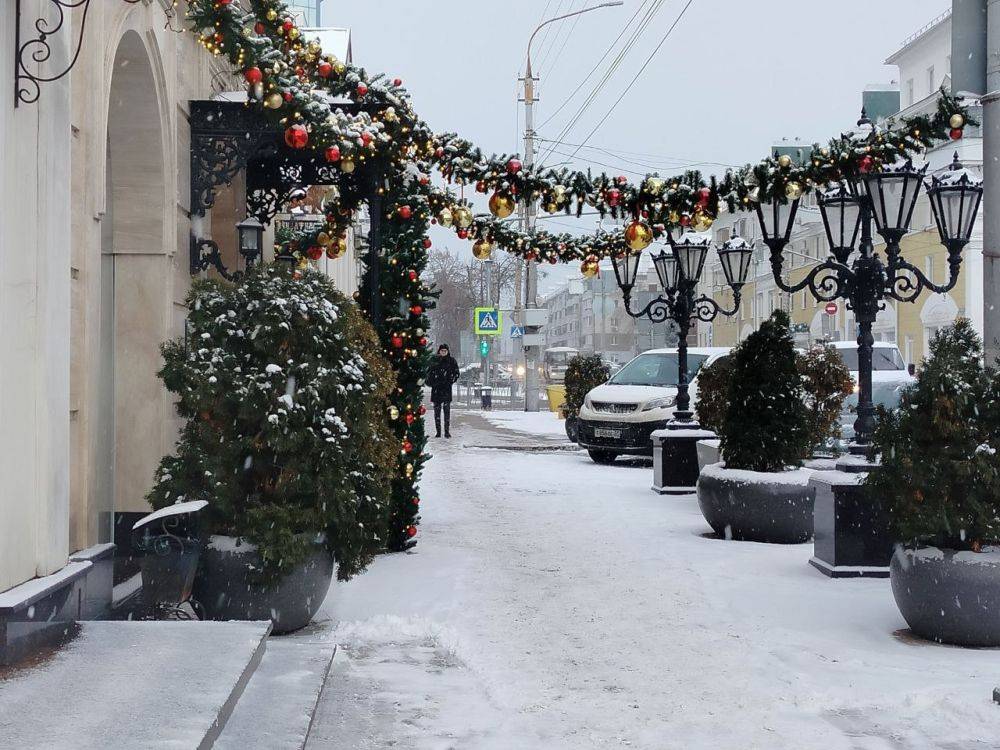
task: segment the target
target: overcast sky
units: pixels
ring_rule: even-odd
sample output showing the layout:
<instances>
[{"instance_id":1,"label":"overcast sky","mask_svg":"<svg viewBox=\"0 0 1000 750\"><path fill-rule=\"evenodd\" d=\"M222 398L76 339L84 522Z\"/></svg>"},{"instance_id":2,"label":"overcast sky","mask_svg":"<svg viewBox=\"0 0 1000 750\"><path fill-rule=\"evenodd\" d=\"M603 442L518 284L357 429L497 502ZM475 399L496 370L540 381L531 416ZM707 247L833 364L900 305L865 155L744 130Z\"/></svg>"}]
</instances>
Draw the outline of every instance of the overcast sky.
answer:
<instances>
[{"instance_id":1,"label":"overcast sky","mask_svg":"<svg viewBox=\"0 0 1000 750\"><path fill-rule=\"evenodd\" d=\"M582 148L571 163L634 177L652 171L670 175L701 161L706 171L723 172L726 165L760 159L777 139L799 137L806 141L825 140L856 121L864 85L895 80L898 70L881 64L905 38L951 6L950 0L694 0L628 94L614 104L690 0L625 0L623 4L550 25L536 37L531 52L541 100L536 107L536 127L541 137L563 141L545 163L564 162L580 143L599 148ZM402 78L412 94L417 112L437 131L455 131L489 151L520 151L523 120L516 93L529 34L541 20L592 5L600 0L372 0L368 2L324 0L322 24L351 28L355 64ZM564 135L563 130L606 72L612 59L632 37L636 42L586 110ZM635 19L611 56L604 56L628 22L656 6L657 10L637 38ZM570 230L574 220L545 221L553 230ZM597 72L571 97L596 65Z\"/></svg>"}]
</instances>

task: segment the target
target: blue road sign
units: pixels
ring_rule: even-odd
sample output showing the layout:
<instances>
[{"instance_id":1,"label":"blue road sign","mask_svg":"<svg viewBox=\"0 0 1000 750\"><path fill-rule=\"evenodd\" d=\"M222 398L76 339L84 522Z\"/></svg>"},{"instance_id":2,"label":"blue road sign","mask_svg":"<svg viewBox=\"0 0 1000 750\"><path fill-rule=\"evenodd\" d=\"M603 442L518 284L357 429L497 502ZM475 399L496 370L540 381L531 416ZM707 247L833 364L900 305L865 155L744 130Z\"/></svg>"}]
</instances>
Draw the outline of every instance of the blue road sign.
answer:
<instances>
[{"instance_id":1,"label":"blue road sign","mask_svg":"<svg viewBox=\"0 0 1000 750\"><path fill-rule=\"evenodd\" d=\"M512 325L510 331L510 338L519 338L523 337L524 331L523 327L515 325Z\"/></svg>"},{"instance_id":2,"label":"blue road sign","mask_svg":"<svg viewBox=\"0 0 1000 750\"><path fill-rule=\"evenodd\" d=\"M492 307L477 307L475 310L475 331L476 335L502 335L502 317L499 309Z\"/></svg>"}]
</instances>

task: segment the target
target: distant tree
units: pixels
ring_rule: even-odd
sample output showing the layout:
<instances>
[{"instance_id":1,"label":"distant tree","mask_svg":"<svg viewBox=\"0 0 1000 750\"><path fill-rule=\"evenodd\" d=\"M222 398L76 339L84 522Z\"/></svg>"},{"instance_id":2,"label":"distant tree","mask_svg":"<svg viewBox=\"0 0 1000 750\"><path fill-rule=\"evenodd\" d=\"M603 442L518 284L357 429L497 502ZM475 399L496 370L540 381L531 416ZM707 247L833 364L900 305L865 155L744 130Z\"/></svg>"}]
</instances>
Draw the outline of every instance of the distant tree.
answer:
<instances>
[{"instance_id":1,"label":"distant tree","mask_svg":"<svg viewBox=\"0 0 1000 750\"><path fill-rule=\"evenodd\" d=\"M798 466L810 450L808 414L787 312L778 310L731 353L732 366L725 413L719 431L722 452L727 468L766 472L780 472L791 466Z\"/></svg>"}]
</instances>

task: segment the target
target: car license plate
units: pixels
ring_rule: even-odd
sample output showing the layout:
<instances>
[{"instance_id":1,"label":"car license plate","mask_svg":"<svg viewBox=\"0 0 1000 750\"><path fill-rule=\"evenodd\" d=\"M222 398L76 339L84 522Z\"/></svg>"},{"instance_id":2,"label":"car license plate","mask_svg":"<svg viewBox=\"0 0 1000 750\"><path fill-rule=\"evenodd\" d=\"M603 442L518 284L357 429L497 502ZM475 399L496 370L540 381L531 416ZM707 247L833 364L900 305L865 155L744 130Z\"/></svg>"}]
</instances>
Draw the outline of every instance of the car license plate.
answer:
<instances>
[{"instance_id":1,"label":"car license plate","mask_svg":"<svg viewBox=\"0 0 1000 750\"><path fill-rule=\"evenodd\" d=\"M595 437L618 439L622 436L622 430L610 429L595 428L594 433Z\"/></svg>"}]
</instances>

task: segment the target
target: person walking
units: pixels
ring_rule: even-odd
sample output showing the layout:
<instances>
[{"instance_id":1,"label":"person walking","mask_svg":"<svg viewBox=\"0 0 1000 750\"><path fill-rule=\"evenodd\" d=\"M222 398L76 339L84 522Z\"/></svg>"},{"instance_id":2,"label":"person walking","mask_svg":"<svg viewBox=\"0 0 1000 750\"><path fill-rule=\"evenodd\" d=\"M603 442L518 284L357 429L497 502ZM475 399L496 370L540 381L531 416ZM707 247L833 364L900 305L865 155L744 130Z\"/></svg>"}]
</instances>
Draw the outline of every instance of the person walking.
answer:
<instances>
[{"instance_id":1,"label":"person walking","mask_svg":"<svg viewBox=\"0 0 1000 750\"><path fill-rule=\"evenodd\" d=\"M441 415L443 410L444 418L444 433L446 438L450 438L450 409L452 398L452 387L459 377L459 370L457 362L450 354L447 344L441 344L438 348L434 363L431 365L427 378L427 382L431 387L431 398L434 408L434 416L436 431L436 437L441 437Z\"/></svg>"}]
</instances>

